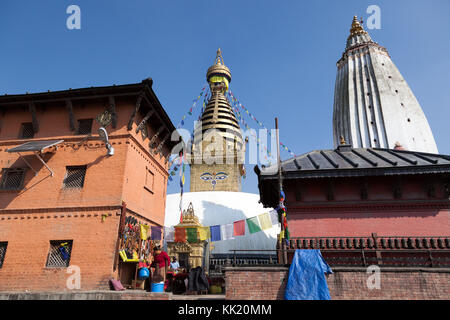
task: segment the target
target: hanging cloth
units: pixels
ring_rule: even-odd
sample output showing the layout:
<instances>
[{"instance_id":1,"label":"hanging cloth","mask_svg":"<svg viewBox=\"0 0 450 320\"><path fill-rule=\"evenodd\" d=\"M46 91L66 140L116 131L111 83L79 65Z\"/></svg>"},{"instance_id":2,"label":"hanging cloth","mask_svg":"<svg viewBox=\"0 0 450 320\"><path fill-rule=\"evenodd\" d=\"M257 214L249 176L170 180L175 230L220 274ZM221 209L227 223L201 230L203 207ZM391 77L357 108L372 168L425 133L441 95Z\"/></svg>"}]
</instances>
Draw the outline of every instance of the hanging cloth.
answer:
<instances>
[{"instance_id":1,"label":"hanging cloth","mask_svg":"<svg viewBox=\"0 0 450 320\"><path fill-rule=\"evenodd\" d=\"M289 276L287 285L285 291L285 300L331 300L331 298L325 276L325 273L330 274L333 272L321 254L320 250L316 249L298 249L295 252L289 271Z\"/></svg>"}]
</instances>

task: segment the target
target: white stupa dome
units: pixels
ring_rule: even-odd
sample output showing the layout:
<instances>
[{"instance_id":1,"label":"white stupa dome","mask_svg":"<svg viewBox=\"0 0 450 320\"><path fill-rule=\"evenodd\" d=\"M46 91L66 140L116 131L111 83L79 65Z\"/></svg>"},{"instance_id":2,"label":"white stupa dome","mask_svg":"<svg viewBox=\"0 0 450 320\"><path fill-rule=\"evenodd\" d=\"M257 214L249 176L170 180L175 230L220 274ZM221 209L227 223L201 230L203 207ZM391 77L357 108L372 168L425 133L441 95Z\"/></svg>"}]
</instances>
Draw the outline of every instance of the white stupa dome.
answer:
<instances>
[{"instance_id":1,"label":"white stupa dome","mask_svg":"<svg viewBox=\"0 0 450 320\"><path fill-rule=\"evenodd\" d=\"M183 194L183 210L187 209L190 203L192 203L195 214L203 226L222 225L249 218L254 217L272 210L271 208L264 208L259 202L259 195L255 194L240 192L218 191L212 191L208 192L189 192ZM280 232L280 224L272 226L272 228L264 230L251 234L246 223L245 236L237 236L233 239L224 240L213 242L213 247L212 254L232 254L231 250L274 250L276 247L277 236ZM180 221L180 211L179 207L180 199L180 193L167 195L166 202L165 221L164 226L169 227L177 225ZM263 252L267 254L275 254L275 252ZM251 254L258 252L248 252Z\"/></svg>"}]
</instances>

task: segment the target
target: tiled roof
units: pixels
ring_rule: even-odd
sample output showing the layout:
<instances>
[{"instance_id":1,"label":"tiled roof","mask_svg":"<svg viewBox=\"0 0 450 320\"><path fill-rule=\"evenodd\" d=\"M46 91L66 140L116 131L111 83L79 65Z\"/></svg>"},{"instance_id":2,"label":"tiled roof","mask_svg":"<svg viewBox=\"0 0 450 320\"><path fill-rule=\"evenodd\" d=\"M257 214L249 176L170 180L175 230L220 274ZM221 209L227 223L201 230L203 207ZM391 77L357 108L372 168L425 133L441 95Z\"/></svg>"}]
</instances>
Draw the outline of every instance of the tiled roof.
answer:
<instances>
[{"instance_id":1,"label":"tiled roof","mask_svg":"<svg viewBox=\"0 0 450 320\"><path fill-rule=\"evenodd\" d=\"M374 148L353 148L348 145L341 145L337 149L331 150L315 150L282 162L282 166L283 176L295 176L301 178L343 176L378 175L413 174L424 173L433 173L450 172L450 156L444 155L402 150ZM276 178L276 166L261 168L261 178Z\"/></svg>"}]
</instances>

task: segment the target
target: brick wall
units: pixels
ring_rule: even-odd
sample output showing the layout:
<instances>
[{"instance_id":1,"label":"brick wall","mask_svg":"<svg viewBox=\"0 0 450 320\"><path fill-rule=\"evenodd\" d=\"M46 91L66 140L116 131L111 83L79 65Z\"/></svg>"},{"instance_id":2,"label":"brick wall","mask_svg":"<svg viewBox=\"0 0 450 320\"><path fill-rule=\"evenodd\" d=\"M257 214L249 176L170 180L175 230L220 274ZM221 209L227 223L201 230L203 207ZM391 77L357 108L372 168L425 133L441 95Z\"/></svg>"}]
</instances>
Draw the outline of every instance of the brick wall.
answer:
<instances>
[{"instance_id":1,"label":"brick wall","mask_svg":"<svg viewBox=\"0 0 450 320\"><path fill-rule=\"evenodd\" d=\"M28 214L24 213L1 215L0 226L0 241L9 241L3 265L0 269L0 291L56 291L67 290L66 281L71 274L67 274L67 268L47 268L46 264L51 240L73 240L72 252L70 261L70 265L75 265L80 268L81 276L81 290L109 289L109 280L113 275L113 265L118 226L120 217L117 213L121 210L87 211L82 210L75 212L52 212ZM103 220L103 213L107 215Z\"/></svg>"},{"instance_id":2,"label":"brick wall","mask_svg":"<svg viewBox=\"0 0 450 320\"><path fill-rule=\"evenodd\" d=\"M328 276L327 281L332 300L389 299L450 299L450 269L420 269L416 268L404 269L387 268L381 269L381 289L368 289L366 284L369 276L364 268L335 268L334 273ZM284 299L284 292L288 277L288 268L278 267L226 267L225 271L226 281L226 299L235 300L241 299L248 300L260 299L267 300Z\"/></svg>"}]
</instances>

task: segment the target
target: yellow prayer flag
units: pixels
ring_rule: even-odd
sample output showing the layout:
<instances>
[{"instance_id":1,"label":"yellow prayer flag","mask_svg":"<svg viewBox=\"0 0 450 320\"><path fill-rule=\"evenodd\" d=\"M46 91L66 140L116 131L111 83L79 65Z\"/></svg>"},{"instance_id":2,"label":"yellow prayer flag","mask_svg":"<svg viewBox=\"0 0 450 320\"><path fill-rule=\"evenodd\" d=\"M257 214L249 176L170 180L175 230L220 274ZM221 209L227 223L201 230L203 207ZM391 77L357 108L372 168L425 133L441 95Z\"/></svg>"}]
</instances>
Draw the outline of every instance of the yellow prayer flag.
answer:
<instances>
[{"instance_id":1,"label":"yellow prayer flag","mask_svg":"<svg viewBox=\"0 0 450 320\"><path fill-rule=\"evenodd\" d=\"M269 214L267 213L265 213L260 215L259 214L258 219L262 230L264 230L272 228L272 225Z\"/></svg>"},{"instance_id":2,"label":"yellow prayer flag","mask_svg":"<svg viewBox=\"0 0 450 320\"><path fill-rule=\"evenodd\" d=\"M140 235L142 240L147 240L148 236L148 233L149 227L150 226L141 224L140 227Z\"/></svg>"},{"instance_id":3,"label":"yellow prayer flag","mask_svg":"<svg viewBox=\"0 0 450 320\"><path fill-rule=\"evenodd\" d=\"M208 227L199 227L198 230L199 240L202 241L206 240L210 238L210 228Z\"/></svg>"}]
</instances>

